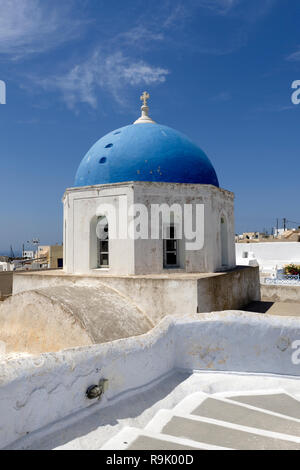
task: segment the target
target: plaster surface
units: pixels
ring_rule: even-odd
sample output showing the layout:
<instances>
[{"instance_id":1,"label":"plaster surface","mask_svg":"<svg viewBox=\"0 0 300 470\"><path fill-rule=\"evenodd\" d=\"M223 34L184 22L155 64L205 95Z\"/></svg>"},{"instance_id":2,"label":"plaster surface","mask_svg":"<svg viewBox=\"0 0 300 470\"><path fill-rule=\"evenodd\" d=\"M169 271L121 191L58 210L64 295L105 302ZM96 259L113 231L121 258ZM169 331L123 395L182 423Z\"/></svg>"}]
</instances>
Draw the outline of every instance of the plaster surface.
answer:
<instances>
[{"instance_id":1,"label":"plaster surface","mask_svg":"<svg viewBox=\"0 0 300 470\"><path fill-rule=\"evenodd\" d=\"M151 239L150 222L151 206L164 204L170 207L174 204L178 204L184 214L184 204L194 205L198 204L204 206L204 218L197 230L204 230L204 247L186 250L186 240L184 235L179 243L179 263L177 269L182 272L193 273L207 273L236 267L235 256L234 231L234 197L233 193L208 184L186 184L133 181L128 182L81 187L67 189L63 198L64 208L64 270L68 273L91 274L96 271L116 275L160 274L173 271L164 267L163 244L163 237L161 233L158 239ZM109 244L110 259L108 268L97 268L97 246L96 227L97 217L105 215L106 205L113 208L116 217L109 221L110 226L115 225L117 229L127 227L132 220L128 215L133 204L140 205L147 209L148 217L148 239L131 239L127 233L118 239L110 237ZM225 234L222 246L221 225L221 218L224 222ZM222 249L226 256L226 266L222 257Z\"/></svg>"},{"instance_id":2,"label":"plaster surface","mask_svg":"<svg viewBox=\"0 0 300 470\"><path fill-rule=\"evenodd\" d=\"M64 287L60 286L38 289L17 294L0 304L0 339L6 346L7 353L18 352L40 353L60 350L80 346L103 343L126 337L142 334L150 330L154 325L148 317L136 306L130 300L113 289L102 285L100 289L93 287Z\"/></svg>"},{"instance_id":3,"label":"plaster surface","mask_svg":"<svg viewBox=\"0 0 300 470\"><path fill-rule=\"evenodd\" d=\"M260 300L260 289L258 268L246 267L239 267L228 272L218 273L166 273L153 275L117 276L101 273L90 275L69 275L61 271L54 271L30 273L18 273L14 274L13 289L14 294L31 290L50 287L63 286L93 287L101 290L103 285L114 289L128 298L146 314L155 325L167 315L181 315L187 313L203 313L211 311L234 309L241 309L252 301Z\"/></svg>"},{"instance_id":4,"label":"plaster surface","mask_svg":"<svg viewBox=\"0 0 300 470\"><path fill-rule=\"evenodd\" d=\"M296 303L300 303L300 286L284 285L261 284L261 294L262 298L266 301L273 302L283 302Z\"/></svg>"},{"instance_id":5,"label":"plaster surface","mask_svg":"<svg viewBox=\"0 0 300 470\"><path fill-rule=\"evenodd\" d=\"M299 394L299 365L291 360L295 351L292 346L294 341L300 339L300 324L296 318L271 316L230 311L221 313L204 314L200 319L194 315L180 318L166 318L151 331L143 335L102 344L31 356L7 359L3 358L0 363L0 447L13 446L16 441L30 437L40 438L57 432L88 415L99 412L109 419L114 415L116 420L108 422L104 434L100 431L102 442L109 438L106 431L117 424L119 418L130 419L130 408L125 408L131 396L137 407L137 415L151 406L140 393L156 386L173 371L183 371L188 374L195 370L207 373L208 381L204 380L205 390L218 392L257 388L284 385L285 390ZM98 383L100 378L108 379L108 389L100 402L89 401L84 394L90 385ZM115 406L122 400L126 401L121 415L110 414L112 409L105 415L105 408ZM220 381L218 373L226 374ZM155 404L158 399L157 395L152 397Z\"/></svg>"}]
</instances>

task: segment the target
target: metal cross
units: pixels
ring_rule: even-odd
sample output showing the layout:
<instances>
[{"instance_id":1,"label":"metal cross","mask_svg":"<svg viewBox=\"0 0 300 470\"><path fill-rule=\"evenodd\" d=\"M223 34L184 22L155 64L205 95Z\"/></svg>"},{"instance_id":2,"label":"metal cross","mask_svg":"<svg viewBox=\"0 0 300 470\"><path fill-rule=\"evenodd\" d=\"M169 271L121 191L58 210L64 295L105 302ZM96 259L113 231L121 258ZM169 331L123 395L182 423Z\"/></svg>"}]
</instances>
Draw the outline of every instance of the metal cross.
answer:
<instances>
[{"instance_id":1,"label":"metal cross","mask_svg":"<svg viewBox=\"0 0 300 470\"><path fill-rule=\"evenodd\" d=\"M147 106L147 102L150 97L149 93L145 91L144 91L141 97L140 98L141 101L143 101L143 105L146 106Z\"/></svg>"}]
</instances>

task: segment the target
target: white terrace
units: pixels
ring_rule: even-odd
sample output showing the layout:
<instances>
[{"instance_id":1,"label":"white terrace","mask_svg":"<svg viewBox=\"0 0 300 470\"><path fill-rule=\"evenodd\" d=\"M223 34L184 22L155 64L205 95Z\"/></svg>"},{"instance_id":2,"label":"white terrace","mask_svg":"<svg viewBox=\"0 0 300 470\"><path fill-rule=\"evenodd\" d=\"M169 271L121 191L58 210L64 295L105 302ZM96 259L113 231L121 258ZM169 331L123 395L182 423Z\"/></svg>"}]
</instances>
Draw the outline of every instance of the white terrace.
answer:
<instances>
[{"instance_id":1,"label":"white terrace","mask_svg":"<svg viewBox=\"0 0 300 470\"><path fill-rule=\"evenodd\" d=\"M189 449L193 448L274 449L300 449L300 389L297 345L300 338L299 320L291 317L275 317L231 311L200 316L187 316L182 318L168 317L152 330L143 335L102 344L33 356L7 358L0 363L0 402L1 409L0 448L19 449ZM98 399L88 399L86 392L89 387L98 384L101 379L107 380L104 394Z\"/></svg>"}]
</instances>

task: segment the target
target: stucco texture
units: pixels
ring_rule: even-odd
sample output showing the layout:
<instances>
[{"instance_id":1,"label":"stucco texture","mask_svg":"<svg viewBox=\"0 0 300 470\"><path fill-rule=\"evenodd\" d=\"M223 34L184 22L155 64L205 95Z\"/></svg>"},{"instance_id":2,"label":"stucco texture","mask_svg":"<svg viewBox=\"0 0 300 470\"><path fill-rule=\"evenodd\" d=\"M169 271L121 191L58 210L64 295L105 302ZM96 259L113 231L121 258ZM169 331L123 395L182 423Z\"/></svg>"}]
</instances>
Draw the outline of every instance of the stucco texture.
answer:
<instances>
[{"instance_id":1,"label":"stucco texture","mask_svg":"<svg viewBox=\"0 0 300 470\"><path fill-rule=\"evenodd\" d=\"M58 351L63 349L107 342L122 338L139 335L148 332L154 325L145 314L128 299L113 289L104 286L100 288L86 287L53 287L24 292L14 296L4 302L0 306L0 340L6 344L6 352L20 352L37 353Z\"/></svg>"},{"instance_id":2,"label":"stucco texture","mask_svg":"<svg viewBox=\"0 0 300 470\"><path fill-rule=\"evenodd\" d=\"M156 393L159 381L172 371L200 371L201 384L205 383L204 372L209 372L209 381L203 389L199 382L197 388L189 387L189 394L194 391L215 392L248 390L266 388L271 382L276 390L281 387L299 393L299 364L292 360L293 353L299 358L299 352L293 348L293 343L300 338L299 320L295 318L264 315L231 311L229 312L204 314L199 317L165 318L161 323L144 335L103 344L7 360L0 359L0 449L20 439L29 439L31 434L40 430L42 439L47 433L55 436L59 431L61 442L66 442L64 434L66 421L75 428L77 420L84 415L95 413L95 428L106 424L104 431L107 440L112 426L125 418L131 418L153 403L157 403L157 409L164 406ZM86 392L88 387L99 382L102 377L108 380L108 387L101 401L87 399ZM144 391L153 387L150 400L145 401ZM177 386L173 383L171 388L165 389L164 396L169 394ZM128 407L130 398L135 401L135 406ZM115 408L123 401L123 410ZM18 449L24 445L19 442ZM226 372L222 377L219 372ZM107 411L105 420L105 407Z\"/></svg>"},{"instance_id":3,"label":"stucco texture","mask_svg":"<svg viewBox=\"0 0 300 470\"><path fill-rule=\"evenodd\" d=\"M234 194L212 185L198 184L185 184L135 181L135 182L108 184L67 189L64 196L64 271L69 274L87 274L106 273L114 275L140 275L173 273L174 269L165 269L162 234L158 234L158 238L152 238L150 227L160 226L159 210L157 210L158 217L151 215L154 208L164 204L171 208L176 203L184 220L189 220L184 217L186 204L193 207L194 215L189 222L198 223L197 238L198 244L189 244L194 236L189 239L184 230L179 243L178 271L190 273L212 273L228 269L233 269L236 265L234 235ZM135 220L129 215L133 205L142 205L147 223L143 224L145 231L148 230L146 238L128 236L127 232L118 236L110 236L109 245L109 267L99 271L97 257L97 244L96 229L97 217L104 214L109 209L109 225L126 227ZM196 219L196 207L203 208L204 213ZM168 217L164 216L161 222L168 225ZM180 215L176 223L181 226ZM222 231L223 224L225 229L225 236ZM204 220L199 223L202 216ZM224 224L220 223L223 218Z\"/></svg>"},{"instance_id":4,"label":"stucco texture","mask_svg":"<svg viewBox=\"0 0 300 470\"><path fill-rule=\"evenodd\" d=\"M192 314L231 309L241 309L251 302L260 300L259 268L245 266L221 273L194 274L190 273L168 273L159 275L143 276L113 276L101 274L91 276L81 275L69 275L61 271L46 271L33 273L27 272L19 272L14 275L13 294L36 289L43 289L47 287L64 286L92 287L101 290L103 285L116 290L128 298L144 312L155 325L163 318L168 315L180 315L188 313Z\"/></svg>"},{"instance_id":5,"label":"stucco texture","mask_svg":"<svg viewBox=\"0 0 300 470\"><path fill-rule=\"evenodd\" d=\"M271 285L261 284L261 290L262 300L270 302L287 302L300 304L300 286L292 285Z\"/></svg>"}]
</instances>

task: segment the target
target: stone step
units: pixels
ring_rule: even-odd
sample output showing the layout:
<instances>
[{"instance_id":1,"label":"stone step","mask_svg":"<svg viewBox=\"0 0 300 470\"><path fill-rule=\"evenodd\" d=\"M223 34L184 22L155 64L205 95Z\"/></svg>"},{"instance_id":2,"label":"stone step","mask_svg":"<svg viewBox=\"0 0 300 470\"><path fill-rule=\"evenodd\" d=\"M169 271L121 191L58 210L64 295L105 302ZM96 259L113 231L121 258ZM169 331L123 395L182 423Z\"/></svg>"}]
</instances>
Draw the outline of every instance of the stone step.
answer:
<instances>
[{"instance_id":1,"label":"stone step","mask_svg":"<svg viewBox=\"0 0 300 470\"><path fill-rule=\"evenodd\" d=\"M300 401L291 395L285 392L277 393L260 393L258 394L247 394L231 395L227 395L227 398L235 402L248 405L265 410L266 410L296 419L300 419Z\"/></svg>"},{"instance_id":2,"label":"stone step","mask_svg":"<svg viewBox=\"0 0 300 470\"><path fill-rule=\"evenodd\" d=\"M193 441L188 439L165 435L159 433L146 431L146 430L130 427L126 427L101 447L101 450L224 450L224 448Z\"/></svg>"},{"instance_id":3,"label":"stone step","mask_svg":"<svg viewBox=\"0 0 300 470\"><path fill-rule=\"evenodd\" d=\"M300 437L292 436L248 427L213 419L166 410L160 410L146 427L146 431L159 433L164 435L173 436L182 439L186 439L211 445L241 450L284 450L300 450Z\"/></svg>"},{"instance_id":4,"label":"stone step","mask_svg":"<svg viewBox=\"0 0 300 470\"><path fill-rule=\"evenodd\" d=\"M203 393L196 393L187 397L174 408L174 413L189 414L227 422L233 424L245 426L257 429L300 437L300 420L286 416L281 415L265 410L212 395L208 395Z\"/></svg>"}]
</instances>

